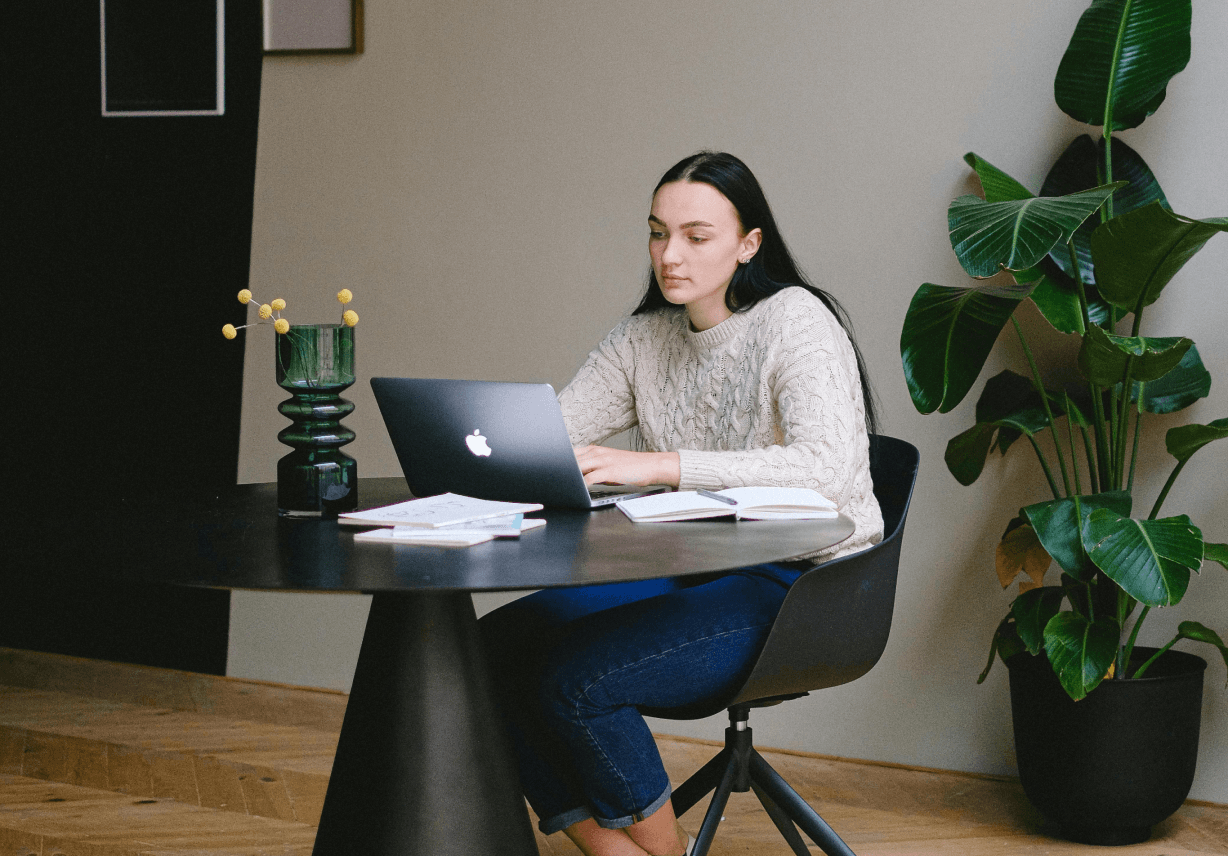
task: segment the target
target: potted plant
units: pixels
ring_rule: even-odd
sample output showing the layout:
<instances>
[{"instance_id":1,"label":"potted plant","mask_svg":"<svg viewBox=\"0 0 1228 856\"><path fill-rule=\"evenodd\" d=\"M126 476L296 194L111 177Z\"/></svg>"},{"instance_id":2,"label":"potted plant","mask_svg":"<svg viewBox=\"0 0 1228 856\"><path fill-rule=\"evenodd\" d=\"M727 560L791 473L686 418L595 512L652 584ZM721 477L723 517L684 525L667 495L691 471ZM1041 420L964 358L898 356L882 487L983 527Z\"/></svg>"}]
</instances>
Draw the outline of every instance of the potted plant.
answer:
<instances>
[{"instance_id":1,"label":"potted plant","mask_svg":"<svg viewBox=\"0 0 1228 856\"><path fill-rule=\"evenodd\" d=\"M1194 621L1182 622L1174 639L1156 651L1135 644L1150 609L1177 604L1205 560L1228 567L1228 545L1208 542L1187 515L1159 516L1170 488L1191 457L1206 444L1228 435L1228 418L1170 428L1165 437L1173 471L1152 504L1135 503L1134 482L1147 415L1180 411L1208 394L1211 378L1189 338L1144 336L1147 310L1186 261L1219 232L1228 231L1228 218L1195 220L1173 213L1151 169L1115 133L1136 127L1162 104L1168 82L1189 62L1191 0L1095 0L1081 17L1057 71L1054 90L1058 107L1077 120L1100 128L1099 140L1079 135L1057 159L1037 195L973 152L964 157L979 179L985 197L961 196L947 209L951 243L962 268L981 283L959 288L924 283L915 293L903 324L900 349L910 394L920 413L949 412L968 394L1007 323L1019 340L1027 366L1023 373L1007 370L987 380L975 409L975 424L949 441L945 457L950 472L965 486L979 478L988 456L1026 438L1044 472L1052 496L1026 505L1006 525L995 560L1003 588L1020 579L1019 593L994 634L987 673L998 655L1009 664L1019 772L1028 797L1069 837L1097 844L1145 840L1151 826L1178 808L1192 784L1205 660L1169 649L1181 638L1214 645L1228 663L1228 648L1216 632ZM1077 368L1081 381L1071 389L1046 380L1015 312L1027 301L1059 332L1078 339ZM1148 783L1161 783L1165 793L1145 793Z\"/></svg>"}]
</instances>

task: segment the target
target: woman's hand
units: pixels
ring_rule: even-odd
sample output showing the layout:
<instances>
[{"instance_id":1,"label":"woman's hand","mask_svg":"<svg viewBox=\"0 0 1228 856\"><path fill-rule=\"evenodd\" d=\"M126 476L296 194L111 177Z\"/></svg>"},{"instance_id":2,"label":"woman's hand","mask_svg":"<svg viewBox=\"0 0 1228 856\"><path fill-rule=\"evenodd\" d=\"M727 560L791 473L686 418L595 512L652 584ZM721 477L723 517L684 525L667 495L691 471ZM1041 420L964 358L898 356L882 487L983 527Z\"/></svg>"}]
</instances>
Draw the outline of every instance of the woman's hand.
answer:
<instances>
[{"instance_id":1,"label":"woman's hand","mask_svg":"<svg viewBox=\"0 0 1228 856\"><path fill-rule=\"evenodd\" d=\"M680 480L680 468L679 457L676 452L636 452L594 445L575 448L575 453L587 485L606 483L636 485L663 484L677 487Z\"/></svg>"}]
</instances>

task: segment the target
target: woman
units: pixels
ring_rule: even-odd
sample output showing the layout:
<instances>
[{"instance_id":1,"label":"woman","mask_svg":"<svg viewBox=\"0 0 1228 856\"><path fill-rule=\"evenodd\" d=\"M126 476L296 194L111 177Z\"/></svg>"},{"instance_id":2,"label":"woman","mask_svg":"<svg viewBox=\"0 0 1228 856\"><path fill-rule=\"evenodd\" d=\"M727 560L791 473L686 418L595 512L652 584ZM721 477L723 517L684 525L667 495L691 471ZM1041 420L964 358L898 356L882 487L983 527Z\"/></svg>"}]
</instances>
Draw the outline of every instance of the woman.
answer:
<instances>
[{"instance_id":1,"label":"woman","mask_svg":"<svg viewBox=\"0 0 1228 856\"><path fill-rule=\"evenodd\" d=\"M481 624L526 794L546 834L563 830L587 856L675 856L690 852L689 838L672 814L670 784L639 708L672 708L724 695L744 681L791 583L814 563L865 548L881 539L883 526L869 476L868 435L875 425L864 366L833 298L806 283L783 242L761 188L746 164L729 154L701 152L672 167L655 188L649 220L650 273L646 293L633 315L610 332L558 398L587 483L669 484L682 489L769 485L817 488L857 524L853 537L834 548L796 560L703 577L537 592L483 617ZM595 443L632 428L636 451L607 448Z\"/></svg>"}]
</instances>

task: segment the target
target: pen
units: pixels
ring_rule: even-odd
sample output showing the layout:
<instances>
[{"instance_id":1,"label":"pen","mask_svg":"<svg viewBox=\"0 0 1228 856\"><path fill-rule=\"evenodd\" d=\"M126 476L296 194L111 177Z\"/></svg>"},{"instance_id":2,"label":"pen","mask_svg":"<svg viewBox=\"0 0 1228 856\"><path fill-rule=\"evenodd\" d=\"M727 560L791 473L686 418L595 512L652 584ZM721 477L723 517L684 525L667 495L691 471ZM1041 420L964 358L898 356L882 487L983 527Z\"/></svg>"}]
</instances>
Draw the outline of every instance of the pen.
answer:
<instances>
[{"instance_id":1,"label":"pen","mask_svg":"<svg viewBox=\"0 0 1228 856\"><path fill-rule=\"evenodd\" d=\"M738 504L736 500L702 488L697 490L697 494L734 506Z\"/></svg>"}]
</instances>

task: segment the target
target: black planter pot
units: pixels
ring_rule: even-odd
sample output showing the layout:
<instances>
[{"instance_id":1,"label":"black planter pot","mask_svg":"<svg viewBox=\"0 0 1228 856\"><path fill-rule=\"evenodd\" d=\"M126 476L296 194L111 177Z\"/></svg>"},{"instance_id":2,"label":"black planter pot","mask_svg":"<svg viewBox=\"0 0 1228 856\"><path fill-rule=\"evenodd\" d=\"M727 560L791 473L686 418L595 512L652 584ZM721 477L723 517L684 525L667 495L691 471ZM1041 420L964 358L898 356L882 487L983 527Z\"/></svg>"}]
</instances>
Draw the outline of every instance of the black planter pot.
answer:
<instances>
[{"instance_id":1,"label":"black planter pot","mask_svg":"<svg viewBox=\"0 0 1228 856\"><path fill-rule=\"evenodd\" d=\"M1151 827L1175 813L1188 795L1194 777L1200 726L1204 660L1194 655L1170 650L1150 667L1142 680L1106 680L1079 703L1072 701L1060 685L1046 657L1017 654L1008 660L1017 763L1025 795L1046 818L1057 824L1063 837L1081 843L1103 845L1135 844L1149 839ZM1157 650L1136 647L1130 673Z\"/></svg>"}]
</instances>

